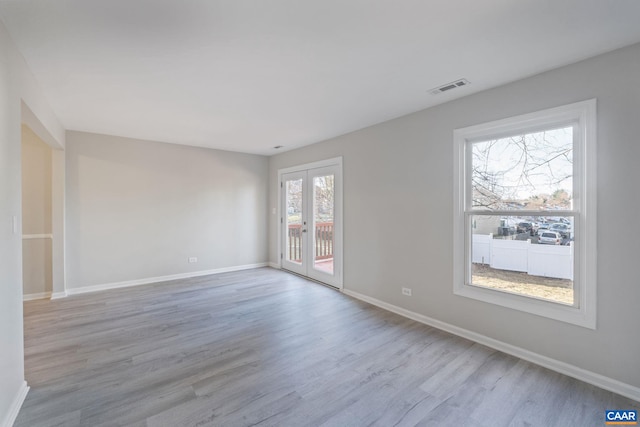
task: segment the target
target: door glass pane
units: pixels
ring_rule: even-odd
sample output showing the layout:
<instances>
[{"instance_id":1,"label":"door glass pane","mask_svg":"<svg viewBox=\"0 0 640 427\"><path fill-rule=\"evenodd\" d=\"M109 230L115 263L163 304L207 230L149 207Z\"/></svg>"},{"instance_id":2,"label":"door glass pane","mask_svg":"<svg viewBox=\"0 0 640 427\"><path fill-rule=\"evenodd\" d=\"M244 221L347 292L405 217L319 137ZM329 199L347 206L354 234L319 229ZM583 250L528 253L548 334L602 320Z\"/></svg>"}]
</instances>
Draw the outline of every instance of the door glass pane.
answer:
<instances>
[{"instance_id":1,"label":"door glass pane","mask_svg":"<svg viewBox=\"0 0 640 427\"><path fill-rule=\"evenodd\" d=\"M478 286L570 305L574 304L573 278L574 274L574 216L513 216L471 215L471 285Z\"/></svg>"},{"instance_id":2,"label":"door glass pane","mask_svg":"<svg viewBox=\"0 0 640 427\"><path fill-rule=\"evenodd\" d=\"M285 253L286 260L298 264L302 264L302 202L303 190L302 192L303 183L302 179L286 180L286 221L287 233Z\"/></svg>"},{"instance_id":3,"label":"door glass pane","mask_svg":"<svg viewBox=\"0 0 640 427\"><path fill-rule=\"evenodd\" d=\"M334 267L334 174L319 176L313 177L313 208L314 252L313 265L314 269L333 275Z\"/></svg>"}]
</instances>

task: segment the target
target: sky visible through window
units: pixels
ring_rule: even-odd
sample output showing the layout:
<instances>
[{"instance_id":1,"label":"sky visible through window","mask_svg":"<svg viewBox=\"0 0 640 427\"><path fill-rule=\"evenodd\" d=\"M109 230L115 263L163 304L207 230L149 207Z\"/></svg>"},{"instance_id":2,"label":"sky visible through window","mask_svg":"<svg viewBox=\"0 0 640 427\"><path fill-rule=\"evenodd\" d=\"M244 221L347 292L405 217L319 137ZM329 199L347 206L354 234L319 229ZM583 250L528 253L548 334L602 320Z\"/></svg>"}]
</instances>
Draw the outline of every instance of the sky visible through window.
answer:
<instances>
[{"instance_id":1,"label":"sky visible through window","mask_svg":"<svg viewBox=\"0 0 640 427\"><path fill-rule=\"evenodd\" d=\"M573 188L573 128L569 126L563 128L519 135L486 141L472 143L472 166L473 208L506 209L511 202L524 203L530 209L570 209ZM563 194L562 201L553 206L548 205L551 196L557 196Z\"/></svg>"}]
</instances>

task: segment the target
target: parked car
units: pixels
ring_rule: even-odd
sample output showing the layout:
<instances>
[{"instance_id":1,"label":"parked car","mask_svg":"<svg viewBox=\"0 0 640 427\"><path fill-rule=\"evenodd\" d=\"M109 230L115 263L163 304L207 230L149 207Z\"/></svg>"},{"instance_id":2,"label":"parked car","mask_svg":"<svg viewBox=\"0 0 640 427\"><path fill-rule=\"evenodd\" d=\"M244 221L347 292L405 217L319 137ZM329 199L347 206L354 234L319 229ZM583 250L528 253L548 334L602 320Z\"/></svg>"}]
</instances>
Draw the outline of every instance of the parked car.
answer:
<instances>
[{"instance_id":1,"label":"parked car","mask_svg":"<svg viewBox=\"0 0 640 427\"><path fill-rule=\"evenodd\" d=\"M538 224L537 233L538 235L545 231L547 231L549 228L550 224L546 222L541 222L539 223Z\"/></svg>"},{"instance_id":2,"label":"parked car","mask_svg":"<svg viewBox=\"0 0 640 427\"><path fill-rule=\"evenodd\" d=\"M552 231L543 231L539 236L538 242L541 244L546 244L561 245L563 241L563 237L558 232Z\"/></svg>"},{"instance_id":3,"label":"parked car","mask_svg":"<svg viewBox=\"0 0 640 427\"><path fill-rule=\"evenodd\" d=\"M517 233L528 233L533 236L534 234L534 228L532 223L530 222L521 222L517 224Z\"/></svg>"},{"instance_id":4,"label":"parked car","mask_svg":"<svg viewBox=\"0 0 640 427\"><path fill-rule=\"evenodd\" d=\"M557 232L557 233L561 234L564 238L570 237L571 231L571 229L569 225L562 223L554 223L549 227L549 231Z\"/></svg>"}]
</instances>

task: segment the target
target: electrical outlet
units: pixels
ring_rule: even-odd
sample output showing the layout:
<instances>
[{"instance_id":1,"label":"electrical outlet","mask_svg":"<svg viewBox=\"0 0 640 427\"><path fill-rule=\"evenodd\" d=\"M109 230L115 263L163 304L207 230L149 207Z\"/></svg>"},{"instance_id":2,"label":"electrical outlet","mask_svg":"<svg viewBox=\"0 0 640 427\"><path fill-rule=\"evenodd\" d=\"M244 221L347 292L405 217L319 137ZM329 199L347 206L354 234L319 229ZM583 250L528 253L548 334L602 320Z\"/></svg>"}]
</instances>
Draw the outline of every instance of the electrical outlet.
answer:
<instances>
[{"instance_id":1,"label":"electrical outlet","mask_svg":"<svg viewBox=\"0 0 640 427\"><path fill-rule=\"evenodd\" d=\"M402 294L406 296L412 296L412 289L410 288L403 287L402 290Z\"/></svg>"},{"instance_id":2,"label":"electrical outlet","mask_svg":"<svg viewBox=\"0 0 640 427\"><path fill-rule=\"evenodd\" d=\"M198 262L198 258L196 257L189 257L188 262L191 263L196 263Z\"/></svg>"}]
</instances>

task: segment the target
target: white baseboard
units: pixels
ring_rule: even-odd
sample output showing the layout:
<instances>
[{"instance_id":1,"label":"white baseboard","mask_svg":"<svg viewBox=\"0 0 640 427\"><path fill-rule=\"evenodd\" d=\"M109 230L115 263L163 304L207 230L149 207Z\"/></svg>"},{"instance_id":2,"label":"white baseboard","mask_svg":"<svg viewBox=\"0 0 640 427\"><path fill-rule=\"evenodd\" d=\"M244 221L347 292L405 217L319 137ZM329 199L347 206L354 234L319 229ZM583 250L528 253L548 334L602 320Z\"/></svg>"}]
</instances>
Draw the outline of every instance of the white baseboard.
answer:
<instances>
[{"instance_id":1,"label":"white baseboard","mask_svg":"<svg viewBox=\"0 0 640 427\"><path fill-rule=\"evenodd\" d=\"M83 287L66 289L66 295L73 295L92 292L114 289L148 284L174 280L183 279L221 273L237 271L265 267L269 264L265 262L266 263L260 263L236 266L193 272L170 275L133 280L95 285Z\"/></svg>"},{"instance_id":2,"label":"white baseboard","mask_svg":"<svg viewBox=\"0 0 640 427\"><path fill-rule=\"evenodd\" d=\"M53 292L51 295L50 299L53 300L67 297L67 292L65 291L61 291L63 292Z\"/></svg>"},{"instance_id":3,"label":"white baseboard","mask_svg":"<svg viewBox=\"0 0 640 427\"><path fill-rule=\"evenodd\" d=\"M12 427L16 419L29 390L29 388L26 381L23 382L9 409L9 411L4 418L0 424L0 427Z\"/></svg>"},{"instance_id":4,"label":"white baseboard","mask_svg":"<svg viewBox=\"0 0 640 427\"><path fill-rule=\"evenodd\" d=\"M278 263L270 262L269 261L268 266L275 269L281 269L281 267Z\"/></svg>"},{"instance_id":5,"label":"white baseboard","mask_svg":"<svg viewBox=\"0 0 640 427\"><path fill-rule=\"evenodd\" d=\"M550 358L510 344L455 326L385 302L344 288L342 292L352 297L416 321L467 339L560 373L640 402L640 388L569 364L555 359Z\"/></svg>"},{"instance_id":6,"label":"white baseboard","mask_svg":"<svg viewBox=\"0 0 640 427\"><path fill-rule=\"evenodd\" d=\"M52 294L51 292L43 292L39 293L25 294L23 296L23 301L28 301L51 298Z\"/></svg>"}]
</instances>

